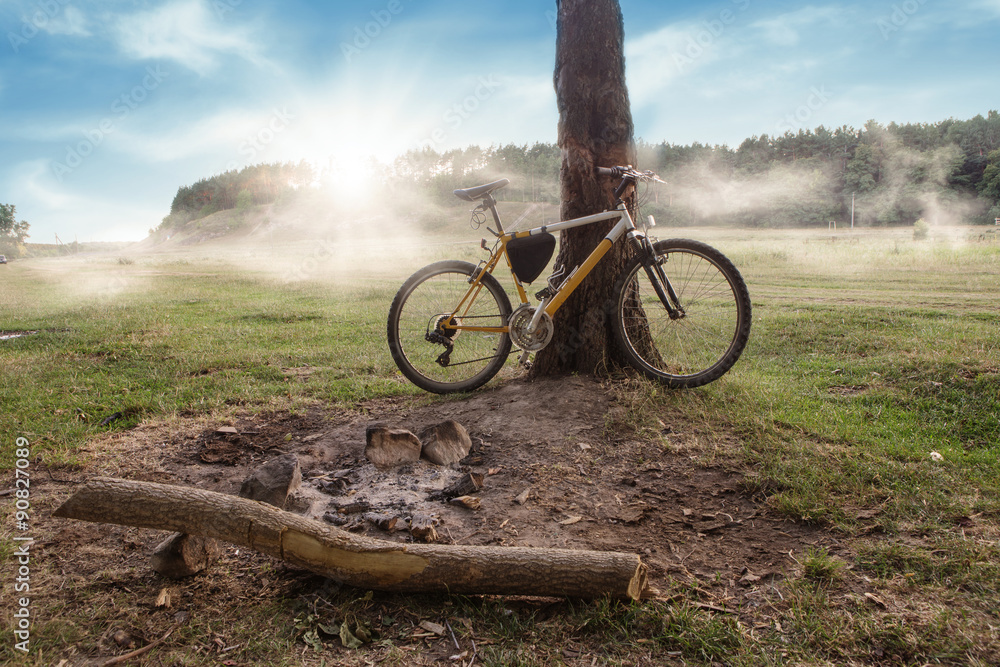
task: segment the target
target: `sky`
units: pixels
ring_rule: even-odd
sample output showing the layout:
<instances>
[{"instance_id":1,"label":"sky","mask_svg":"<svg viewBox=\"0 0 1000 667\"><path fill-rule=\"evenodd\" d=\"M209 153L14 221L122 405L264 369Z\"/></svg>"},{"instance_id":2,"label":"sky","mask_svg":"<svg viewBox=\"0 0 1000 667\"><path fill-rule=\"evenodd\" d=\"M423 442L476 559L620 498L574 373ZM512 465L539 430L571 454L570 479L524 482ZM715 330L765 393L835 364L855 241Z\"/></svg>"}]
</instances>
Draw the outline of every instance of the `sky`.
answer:
<instances>
[{"instance_id":1,"label":"sky","mask_svg":"<svg viewBox=\"0 0 1000 667\"><path fill-rule=\"evenodd\" d=\"M0 202L16 205L18 217L30 223L32 243L141 240L164 218L178 187L224 171L256 163L306 159L355 179L372 158L385 163L410 149L555 142L557 115L552 80L556 33L554 0L358 0L354 1L254 0L0 0ZM867 120L932 123L949 118L967 119L1000 106L1000 0L820 1L808 4L778 0L621 0L626 32L626 74L637 137L653 142L739 145L747 137L818 127L862 126Z\"/></svg>"}]
</instances>

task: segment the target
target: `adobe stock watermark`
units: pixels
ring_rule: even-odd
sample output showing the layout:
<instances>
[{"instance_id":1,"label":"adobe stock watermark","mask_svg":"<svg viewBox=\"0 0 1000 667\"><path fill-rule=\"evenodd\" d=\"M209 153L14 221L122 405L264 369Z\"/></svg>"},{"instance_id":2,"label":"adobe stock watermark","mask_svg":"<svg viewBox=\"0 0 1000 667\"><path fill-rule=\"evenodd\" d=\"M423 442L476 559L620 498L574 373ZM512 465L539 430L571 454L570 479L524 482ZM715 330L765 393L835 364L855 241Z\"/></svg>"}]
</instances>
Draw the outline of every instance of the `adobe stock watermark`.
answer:
<instances>
[{"instance_id":1,"label":"adobe stock watermark","mask_svg":"<svg viewBox=\"0 0 1000 667\"><path fill-rule=\"evenodd\" d=\"M265 148L276 140L278 136L290 127L296 117L285 108L279 109L275 108L268 119L257 131L246 136L237 148L238 154L246 158L246 163L252 162ZM239 161L233 160L226 164L226 171L238 169L240 165Z\"/></svg>"},{"instance_id":2,"label":"adobe stock watermark","mask_svg":"<svg viewBox=\"0 0 1000 667\"><path fill-rule=\"evenodd\" d=\"M385 7L379 10L372 10L370 14L373 20L356 26L353 31L353 38L351 42L341 42L340 47L345 59L349 63L371 45L373 41L379 38L392 22L394 17L402 13L405 8L402 0L389 0Z\"/></svg>"},{"instance_id":3,"label":"adobe stock watermark","mask_svg":"<svg viewBox=\"0 0 1000 667\"><path fill-rule=\"evenodd\" d=\"M428 138L421 142L419 146L434 149L448 139L449 131L453 131L459 128L480 109L483 103L490 99L503 84L501 80L494 73L487 76L479 77L478 84L473 92L447 110L442 117L443 124L435 128L430 134Z\"/></svg>"},{"instance_id":4,"label":"adobe stock watermark","mask_svg":"<svg viewBox=\"0 0 1000 667\"><path fill-rule=\"evenodd\" d=\"M329 264L337 254L337 243L328 237L316 242L309 253L300 259L298 264L285 270L282 276L283 282L287 283L298 282L307 280L316 274L322 266Z\"/></svg>"},{"instance_id":5,"label":"adobe stock watermark","mask_svg":"<svg viewBox=\"0 0 1000 667\"><path fill-rule=\"evenodd\" d=\"M242 4L242 0L213 0L212 5L213 10L219 20L223 20L228 13L235 11L235 8Z\"/></svg>"},{"instance_id":6,"label":"adobe stock watermark","mask_svg":"<svg viewBox=\"0 0 1000 667\"><path fill-rule=\"evenodd\" d=\"M776 129L779 136L787 132L793 132L805 126L813 117L831 98L831 93L822 85L811 87L810 92L803 104L796 108L794 112L787 115L776 124Z\"/></svg>"},{"instance_id":7,"label":"adobe stock watermark","mask_svg":"<svg viewBox=\"0 0 1000 667\"><path fill-rule=\"evenodd\" d=\"M36 9L22 23L20 32L8 31L7 37L13 52L18 53L21 47L26 44L51 23L70 2L70 0L42 0L35 5Z\"/></svg>"},{"instance_id":8,"label":"adobe stock watermark","mask_svg":"<svg viewBox=\"0 0 1000 667\"><path fill-rule=\"evenodd\" d=\"M13 536L13 552L9 560L12 566L14 577L13 591L21 596L12 599L13 613L14 637L17 641L14 645L15 649L28 654L29 648L32 614L30 592L31 556L30 551L35 539L30 536L30 513L31 507L30 476L30 443L25 437L20 437L15 440L15 454L14 524L19 534Z\"/></svg>"},{"instance_id":9,"label":"adobe stock watermark","mask_svg":"<svg viewBox=\"0 0 1000 667\"><path fill-rule=\"evenodd\" d=\"M114 132L118 124L136 110L163 81L169 74L165 72L158 65L146 67L146 74L140 83L114 100L110 106L110 110L113 115L104 118L94 127L89 130L82 131L83 139L75 144L67 145L65 158L61 161L53 161L53 172L59 181L83 164L86 158L92 154L105 141L106 137Z\"/></svg>"},{"instance_id":10,"label":"adobe stock watermark","mask_svg":"<svg viewBox=\"0 0 1000 667\"><path fill-rule=\"evenodd\" d=\"M675 51L672 55L672 60L679 73L683 74L687 68L709 51L724 34L730 26L736 23L738 16L750 7L751 0L730 0L736 10L727 8L720 11L717 17L709 20L704 20L697 31L687 35L687 42L682 51Z\"/></svg>"},{"instance_id":11,"label":"adobe stock watermark","mask_svg":"<svg viewBox=\"0 0 1000 667\"><path fill-rule=\"evenodd\" d=\"M876 25L879 29L884 40L888 41L893 34L903 29L914 15L918 13L922 6L926 4L927 0L904 0L906 1L891 6L892 12L886 17L881 17L876 20Z\"/></svg>"}]
</instances>

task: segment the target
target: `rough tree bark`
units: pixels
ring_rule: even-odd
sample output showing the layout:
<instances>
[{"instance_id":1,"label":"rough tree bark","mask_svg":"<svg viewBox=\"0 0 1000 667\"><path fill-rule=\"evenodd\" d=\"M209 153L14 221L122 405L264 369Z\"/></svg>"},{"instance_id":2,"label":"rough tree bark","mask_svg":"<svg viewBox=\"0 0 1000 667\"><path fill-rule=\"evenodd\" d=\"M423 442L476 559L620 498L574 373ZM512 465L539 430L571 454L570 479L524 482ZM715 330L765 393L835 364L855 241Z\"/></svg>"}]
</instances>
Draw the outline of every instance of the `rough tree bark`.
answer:
<instances>
[{"instance_id":1,"label":"rough tree bark","mask_svg":"<svg viewBox=\"0 0 1000 667\"><path fill-rule=\"evenodd\" d=\"M464 594L532 595L587 598L605 596L638 599L656 594L648 586L645 567L637 555L611 552L397 543L358 536L317 521L286 512L266 504L224 494L185 487L95 477L87 483L53 513L58 517L175 531L215 538L253 549L359 588L408 592L448 592Z\"/></svg>"},{"instance_id":2,"label":"rough tree bark","mask_svg":"<svg viewBox=\"0 0 1000 667\"><path fill-rule=\"evenodd\" d=\"M561 181L561 219L568 219L600 212L614 205L614 179L595 177L593 167L635 164L635 150L630 106L625 82L623 18L618 0L557 0L557 45L554 81L559 112L558 140L562 152ZM609 357L618 361L616 351L612 349L614 336L608 315L615 279L624 266L630 248L622 242L612 249L556 313L553 341L534 358L532 374L536 376L572 372L594 373L606 367ZM615 223L599 223L562 233L555 265L562 264L569 271L581 264Z\"/></svg>"}]
</instances>

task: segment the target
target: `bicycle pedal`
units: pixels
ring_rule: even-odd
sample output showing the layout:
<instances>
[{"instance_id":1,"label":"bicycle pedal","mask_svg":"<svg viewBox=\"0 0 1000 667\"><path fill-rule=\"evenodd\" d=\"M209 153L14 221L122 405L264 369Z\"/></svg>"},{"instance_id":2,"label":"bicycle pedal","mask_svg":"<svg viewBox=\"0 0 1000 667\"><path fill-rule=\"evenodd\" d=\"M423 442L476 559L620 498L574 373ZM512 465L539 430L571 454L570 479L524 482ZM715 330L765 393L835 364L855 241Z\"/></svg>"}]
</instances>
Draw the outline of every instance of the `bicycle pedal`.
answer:
<instances>
[{"instance_id":1,"label":"bicycle pedal","mask_svg":"<svg viewBox=\"0 0 1000 667\"><path fill-rule=\"evenodd\" d=\"M547 286L535 294L536 299L540 301L553 297L556 293L553 287Z\"/></svg>"}]
</instances>

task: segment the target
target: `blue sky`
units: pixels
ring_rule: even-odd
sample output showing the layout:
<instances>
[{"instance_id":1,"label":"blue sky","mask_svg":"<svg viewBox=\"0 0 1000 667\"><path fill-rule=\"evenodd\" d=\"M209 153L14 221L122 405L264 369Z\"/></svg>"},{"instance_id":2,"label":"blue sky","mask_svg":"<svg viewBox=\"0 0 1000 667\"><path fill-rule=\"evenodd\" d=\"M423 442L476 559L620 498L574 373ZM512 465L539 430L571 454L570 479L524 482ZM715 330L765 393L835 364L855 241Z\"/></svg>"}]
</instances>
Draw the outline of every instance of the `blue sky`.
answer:
<instances>
[{"instance_id":1,"label":"blue sky","mask_svg":"<svg viewBox=\"0 0 1000 667\"><path fill-rule=\"evenodd\" d=\"M166 215L177 187L226 169L264 161L309 159L347 172L351 162L370 155L384 162L411 148L555 141L557 115L551 81L555 38L555 1L393 0L322 2L259 0L80 1L61 0L0 0L0 202L16 204L19 217L31 223L31 241L139 240ZM626 26L627 76L637 135L649 141L738 145L746 137L819 126L862 125L865 121L934 122L951 117L963 119L1000 107L1000 0L916 0L796 3L777 0L713 0L705 2L621 0Z\"/></svg>"}]
</instances>

